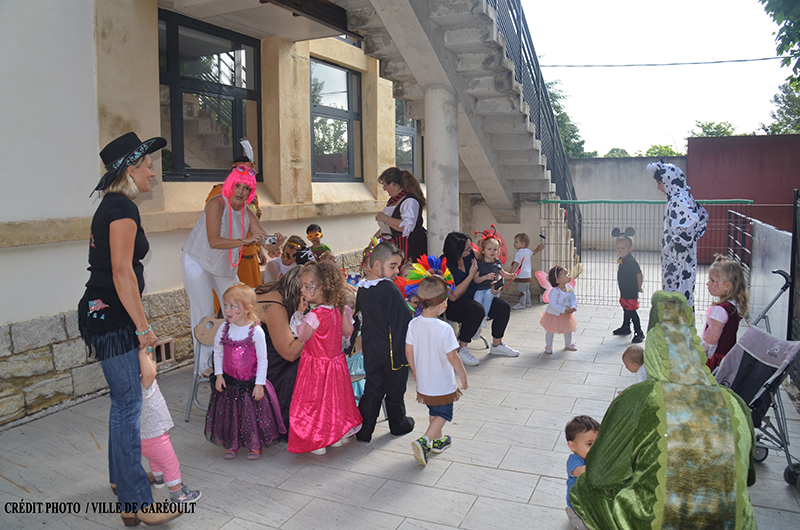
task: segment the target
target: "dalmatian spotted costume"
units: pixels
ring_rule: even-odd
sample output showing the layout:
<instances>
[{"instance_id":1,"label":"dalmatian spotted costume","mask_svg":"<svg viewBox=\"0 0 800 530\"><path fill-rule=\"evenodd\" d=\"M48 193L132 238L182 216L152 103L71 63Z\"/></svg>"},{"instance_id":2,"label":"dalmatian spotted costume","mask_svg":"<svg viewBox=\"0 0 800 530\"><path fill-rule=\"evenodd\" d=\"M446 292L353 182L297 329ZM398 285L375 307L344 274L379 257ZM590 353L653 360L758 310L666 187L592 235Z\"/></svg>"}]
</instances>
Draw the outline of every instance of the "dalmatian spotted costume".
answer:
<instances>
[{"instance_id":1,"label":"dalmatian spotted costume","mask_svg":"<svg viewBox=\"0 0 800 530\"><path fill-rule=\"evenodd\" d=\"M688 305L693 308L697 259L696 243L705 232L709 213L695 201L686 182L686 178L679 167L660 161L648 165L647 169L652 173L655 180L662 182L668 197L664 217L662 240L662 283L664 291L681 293L686 297Z\"/></svg>"}]
</instances>

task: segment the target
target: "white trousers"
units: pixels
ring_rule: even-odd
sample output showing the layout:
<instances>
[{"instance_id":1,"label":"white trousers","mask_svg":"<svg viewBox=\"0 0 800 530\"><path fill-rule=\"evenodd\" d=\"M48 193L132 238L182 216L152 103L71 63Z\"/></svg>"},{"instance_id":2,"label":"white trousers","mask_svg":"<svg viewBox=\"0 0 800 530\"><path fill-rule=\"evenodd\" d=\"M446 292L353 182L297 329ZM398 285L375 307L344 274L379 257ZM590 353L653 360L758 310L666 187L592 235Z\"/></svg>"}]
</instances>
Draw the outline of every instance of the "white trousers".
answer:
<instances>
[{"instance_id":1,"label":"white trousers","mask_svg":"<svg viewBox=\"0 0 800 530\"><path fill-rule=\"evenodd\" d=\"M199 358L198 372L201 373L210 367L213 347L200 344L194 334L194 328L207 316L214 316L213 292L216 292L221 304L223 303L223 293L238 281L236 273L231 277L216 276L203 269L201 265L189 255L184 252L181 259L182 265L182 275L185 288L190 305L190 317L193 343L195 355Z\"/></svg>"}]
</instances>

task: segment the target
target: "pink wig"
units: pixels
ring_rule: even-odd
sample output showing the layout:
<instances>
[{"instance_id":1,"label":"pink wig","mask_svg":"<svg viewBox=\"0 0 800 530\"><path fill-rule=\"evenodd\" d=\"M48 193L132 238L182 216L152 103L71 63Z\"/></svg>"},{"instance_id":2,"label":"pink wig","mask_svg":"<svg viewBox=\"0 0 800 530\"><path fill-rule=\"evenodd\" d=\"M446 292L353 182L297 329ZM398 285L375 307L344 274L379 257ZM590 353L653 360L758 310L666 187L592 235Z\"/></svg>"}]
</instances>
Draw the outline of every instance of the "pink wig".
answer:
<instances>
[{"instance_id":1,"label":"pink wig","mask_svg":"<svg viewBox=\"0 0 800 530\"><path fill-rule=\"evenodd\" d=\"M232 170L223 184L222 195L229 199L233 195L236 184L240 183L250 188L250 193L244 204L250 204L254 199L256 192L256 175L254 170L244 165L237 165Z\"/></svg>"}]
</instances>

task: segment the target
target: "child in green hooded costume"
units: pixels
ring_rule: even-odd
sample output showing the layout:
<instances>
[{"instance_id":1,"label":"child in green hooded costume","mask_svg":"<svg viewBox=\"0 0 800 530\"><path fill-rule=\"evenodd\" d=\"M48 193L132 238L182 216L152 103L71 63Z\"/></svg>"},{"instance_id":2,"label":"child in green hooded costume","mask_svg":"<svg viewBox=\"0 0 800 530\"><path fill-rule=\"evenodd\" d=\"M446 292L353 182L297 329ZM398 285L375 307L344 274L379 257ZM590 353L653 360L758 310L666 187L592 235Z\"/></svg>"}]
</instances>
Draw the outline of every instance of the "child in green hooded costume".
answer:
<instances>
[{"instance_id":1,"label":"child in green hooded costume","mask_svg":"<svg viewBox=\"0 0 800 530\"><path fill-rule=\"evenodd\" d=\"M756 529L756 523L747 487L755 483L753 452L755 440L749 407L734 392L718 385L705 365L706 359L694 326L694 316L682 294L659 291L653 294L649 329L644 357L648 379L625 390L612 402L602 422L597 438L586 459L586 472L579 477L572 489L570 498L573 509L592 530L686 529Z\"/></svg>"}]
</instances>

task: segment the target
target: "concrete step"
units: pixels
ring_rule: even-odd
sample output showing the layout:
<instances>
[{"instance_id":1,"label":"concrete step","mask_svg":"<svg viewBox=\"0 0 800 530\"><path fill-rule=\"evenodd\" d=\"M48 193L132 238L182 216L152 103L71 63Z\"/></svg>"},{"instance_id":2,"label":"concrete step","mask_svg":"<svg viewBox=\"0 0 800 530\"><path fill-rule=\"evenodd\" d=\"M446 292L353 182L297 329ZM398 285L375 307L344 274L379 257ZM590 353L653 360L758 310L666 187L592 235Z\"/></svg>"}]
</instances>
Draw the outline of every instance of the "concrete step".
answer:
<instances>
[{"instance_id":1,"label":"concrete step","mask_svg":"<svg viewBox=\"0 0 800 530\"><path fill-rule=\"evenodd\" d=\"M420 100L424 98L424 95L420 86L415 82L393 82L393 97L400 100L407 101Z\"/></svg>"},{"instance_id":2,"label":"concrete step","mask_svg":"<svg viewBox=\"0 0 800 530\"><path fill-rule=\"evenodd\" d=\"M475 24L478 21L493 21L496 17L494 9L484 0L431 0L429 4L430 10L430 19L441 27L446 28L457 26L467 26Z\"/></svg>"},{"instance_id":3,"label":"concrete step","mask_svg":"<svg viewBox=\"0 0 800 530\"><path fill-rule=\"evenodd\" d=\"M555 184L552 184L549 179L516 180L511 181L511 185L513 193L537 193L539 194L548 193L555 190Z\"/></svg>"},{"instance_id":4,"label":"concrete step","mask_svg":"<svg viewBox=\"0 0 800 530\"><path fill-rule=\"evenodd\" d=\"M491 22L487 24L471 27L460 27L456 29L449 30L444 33L444 46L451 51L456 53L477 52L484 50L492 50L500 48L498 41L498 35L497 26Z\"/></svg>"},{"instance_id":5,"label":"concrete step","mask_svg":"<svg viewBox=\"0 0 800 530\"><path fill-rule=\"evenodd\" d=\"M364 53L379 60L401 60L402 56L390 36L384 31L377 31L367 35L363 41Z\"/></svg>"},{"instance_id":6,"label":"concrete step","mask_svg":"<svg viewBox=\"0 0 800 530\"><path fill-rule=\"evenodd\" d=\"M475 107L477 113L483 115L503 115L521 113L526 105L523 102L520 94L510 96L481 98L477 100Z\"/></svg>"},{"instance_id":7,"label":"concrete step","mask_svg":"<svg viewBox=\"0 0 800 530\"><path fill-rule=\"evenodd\" d=\"M527 166L542 165L542 158L541 153L537 150L529 149L531 150L507 150L503 151L499 158L501 165L506 166Z\"/></svg>"},{"instance_id":8,"label":"concrete step","mask_svg":"<svg viewBox=\"0 0 800 530\"><path fill-rule=\"evenodd\" d=\"M505 167L505 175L510 180L525 180L548 179L546 176L546 170L544 166L536 164L538 165L532 165L510 166Z\"/></svg>"},{"instance_id":9,"label":"concrete step","mask_svg":"<svg viewBox=\"0 0 800 530\"><path fill-rule=\"evenodd\" d=\"M509 94L514 93L521 94L522 86L513 79L513 72L502 72L497 74L470 78L467 83L467 93L472 96L478 98L495 97L499 94Z\"/></svg>"},{"instance_id":10,"label":"concrete step","mask_svg":"<svg viewBox=\"0 0 800 530\"><path fill-rule=\"evenodd\" d=\"M415 79L413 75L405 62L401 60L381 60L380 65L380 76L395 82L415 82Z\"/></svg>"},{"instance_id":11,"label":"concrete step","mask_svg":"<svg viewBox=\"0 0 800 530\"><path fill-rule=\"evenodd\" d=\"M470 77L484 76L488 74L514 71L514 66L512 61L505 56L504 50L500 49L496 49L485 52L469 53L462 53L457 55L455 68L457 73L463 76Z\"/></svg>"},{"instance_id":12,"label":"concrete step","mask_svg":"<svg viewBox=\"0 0 800 530\"><path fill-rule=\"evenodd\" d=\"M532 150L538 151L541 145L534 135L526 132L522 132L514 134L492 134L492 148L501 151Z\"/></svg>"},{"instance_id":13,"label":"concrete step","mask_svg":"<svg viewBox=\"0 0 800 530\"><path fill-rule=\"evenodd\" d=\"M347 24L349 29L361 35L365 35L377 30L384 31L384 25L380 18L372 6L357 9L348 9L347 16Z\"/></svg>"},{"instance_id":14,"label":"concrete step","mask_svg":"<svg viewBox=\"0 0 800 530\"><path fill-rule=\"evenodd\" d=\"M483 126L484 131L493 134L504 134L516 132L526 132L535 133L535 124L531 122L527 116L522 114L516 115L489 115L485 116Z\"/></svg>"}]
</instances>

